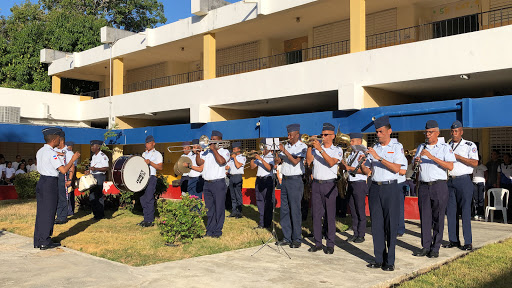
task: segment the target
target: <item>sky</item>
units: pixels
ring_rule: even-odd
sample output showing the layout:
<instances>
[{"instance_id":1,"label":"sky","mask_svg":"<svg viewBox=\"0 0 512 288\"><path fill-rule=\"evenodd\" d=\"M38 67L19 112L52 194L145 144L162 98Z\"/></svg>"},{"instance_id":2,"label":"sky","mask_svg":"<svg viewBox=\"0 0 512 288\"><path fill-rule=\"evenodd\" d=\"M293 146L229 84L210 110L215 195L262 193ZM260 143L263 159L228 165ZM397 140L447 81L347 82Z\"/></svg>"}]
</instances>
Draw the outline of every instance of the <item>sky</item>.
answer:
<instances>
[{"instance_id":1,"label":"sky","mask_svg":"<svg viewBox=\"0 0 512 288\"><path fill-rule=\"evenodd\" d=\"M159 0L164 6L164 10L167 20L166 24L174 22L180 19L187 18L191 16L190 11L191 10L190 6L191 0ZM25 2L27 0L0 0L0 15L7 16L11 14L10 9L14 4L20 4ZM225 0L232 3L242 1L240 0ZM31 0L31 2L35 3L39 2L36 0Z\"/></svg>"}]
</instances>

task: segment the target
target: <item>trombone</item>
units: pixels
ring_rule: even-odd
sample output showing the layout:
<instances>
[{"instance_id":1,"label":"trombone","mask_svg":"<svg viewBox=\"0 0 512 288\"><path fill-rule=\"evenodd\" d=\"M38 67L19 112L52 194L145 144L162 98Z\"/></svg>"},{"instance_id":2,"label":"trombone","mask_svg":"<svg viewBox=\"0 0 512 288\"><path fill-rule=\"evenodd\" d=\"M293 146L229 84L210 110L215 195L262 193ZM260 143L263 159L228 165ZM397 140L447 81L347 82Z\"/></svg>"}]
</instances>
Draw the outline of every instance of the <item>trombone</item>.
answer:
<instances>
[{"instance_id":1,"label":"trombone","mask_svg":"<svg viewBox=\"0 0 512 288\"><path fill-rule=\"evenodd\" d=\"M202 135L199 139L199 146L204 150L208 149L209 145L211 144L215 144L215 145L218 149L223 148L225 149L230 147L230 141L226 140L210 140L207 135Z\"/></svg>"}]
</instances>

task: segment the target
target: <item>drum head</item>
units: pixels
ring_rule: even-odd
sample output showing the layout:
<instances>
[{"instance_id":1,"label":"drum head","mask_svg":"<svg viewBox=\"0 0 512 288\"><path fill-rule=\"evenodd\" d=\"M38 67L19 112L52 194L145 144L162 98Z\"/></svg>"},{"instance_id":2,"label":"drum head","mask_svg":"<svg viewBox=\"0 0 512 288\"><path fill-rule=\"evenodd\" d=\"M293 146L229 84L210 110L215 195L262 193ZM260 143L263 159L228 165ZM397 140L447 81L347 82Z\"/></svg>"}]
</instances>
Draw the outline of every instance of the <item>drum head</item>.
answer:
<instances>
[{"instance_id":1,"label":"drum head","mask_svg":"<svg viewBox=\"0 0 512 288\"><path fill-rule=\"evenodd\" d=\"M144 189L147 185L149 180L150 174L149 166L145 162L144 158L137 156L133 156L128 159L124 165L122 173L123 182L127 189L133 192L138 192Z\"/></svg>"}]
</instances>

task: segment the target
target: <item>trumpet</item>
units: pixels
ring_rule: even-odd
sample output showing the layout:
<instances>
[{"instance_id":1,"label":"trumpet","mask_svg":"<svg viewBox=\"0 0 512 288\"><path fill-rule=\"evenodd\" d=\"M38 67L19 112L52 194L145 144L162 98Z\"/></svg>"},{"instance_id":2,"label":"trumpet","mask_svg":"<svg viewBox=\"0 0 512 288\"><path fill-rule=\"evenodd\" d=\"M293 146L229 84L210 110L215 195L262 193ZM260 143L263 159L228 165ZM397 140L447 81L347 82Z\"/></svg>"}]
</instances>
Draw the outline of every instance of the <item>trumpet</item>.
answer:
<instances>
[{"instance_id":1,"label":"trumpet","mask_svg":"<svg viewBox=\"0 0 512 288\"><path fill-rule=\"evenodd\" d=\"M255 158L257 154L258 155L262 155L264 153L261 151L254 151L256 150L248 151L246 150L241 153L244 157L251 158Z\"/></svg>"},{"instance_id":2,"label":"trumpet","mask_svg":"<svg viewBox=\"0 0 512 288\"><path fill-rule=\"evenodd\" d=\"M306 145L311 146L313 145L313 141L316 140L321 142L321 139L318 138L318 135L314 135L310 136L307 134L302 134L301 137L300 141L306 144Z\"/></svg>"},{"instance_id":3,"label":"trumpet","mask_svg":"<svg viewBox=\"0 0 512 288\"><path fill-rule=\"evenodd\" d=\"M405 150L404 153L405 156L409 156L414 157L416 153L416 149L412 149L414 150Z\"/></svg>"},{"instance_id":4,"label":"trumpet","mask_svg":"<svg viewBox=\"0 0 512 288\"><path fill-rule=\"evenodd\" d=\"M227 149L226 148L230 147L230 141L226 140L210 140L206 135L202 135L199 139L199 144L202 149L208 149L208 148L210 144L215 144L215 145L218 149L223 148Z\"/></svg>"}]
</instances>

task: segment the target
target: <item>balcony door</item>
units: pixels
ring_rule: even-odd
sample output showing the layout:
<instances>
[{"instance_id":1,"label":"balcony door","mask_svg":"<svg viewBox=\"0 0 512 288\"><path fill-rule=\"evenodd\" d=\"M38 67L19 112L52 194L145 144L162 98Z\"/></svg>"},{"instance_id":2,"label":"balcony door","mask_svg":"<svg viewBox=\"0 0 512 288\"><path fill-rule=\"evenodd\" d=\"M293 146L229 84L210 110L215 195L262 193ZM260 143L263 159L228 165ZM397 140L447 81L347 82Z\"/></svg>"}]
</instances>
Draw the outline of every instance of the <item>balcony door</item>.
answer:
<instances>
[{"instance_id":1,"label":"balcony door","mask_svg":"<svg viewBox=\"0 0 512 288\"><path fill-rule=\"evenodd\" d=\"M301 62L305 60L304 57L306 54L305 48L306 50L308 43L308 36L303 36L305 37L301 37L284 41L284 51L286 55L286 64L292 64Z\"/></svg>"}]
</instances>

